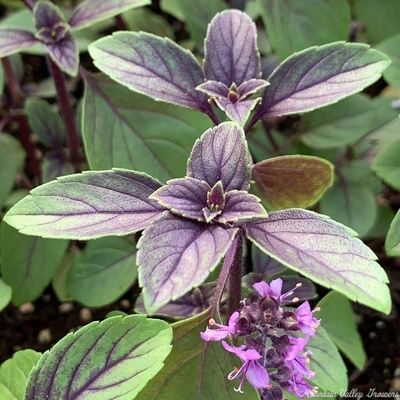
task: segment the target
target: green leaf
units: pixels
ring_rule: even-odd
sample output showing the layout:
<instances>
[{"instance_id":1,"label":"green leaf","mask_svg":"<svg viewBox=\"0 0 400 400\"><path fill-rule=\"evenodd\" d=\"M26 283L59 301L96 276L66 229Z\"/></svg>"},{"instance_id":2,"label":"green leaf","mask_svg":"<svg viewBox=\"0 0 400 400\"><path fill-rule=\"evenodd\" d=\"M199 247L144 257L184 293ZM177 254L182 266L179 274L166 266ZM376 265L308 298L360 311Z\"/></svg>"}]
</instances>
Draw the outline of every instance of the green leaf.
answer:
<instances>
[{"instance_id":1,"label":"green leaf","mask_svg":"<svg viewBox=\"0 0 400 400\"><path fill-rule=\"evenodd\" d=\"M400 255L400 210L399 210L396 215L391 224L386 238L385 246L385 250L387 254L387 255L395 257Z\"/></svg>"},{"instance_id":2,"label":"green leaf","mask_svg":"<svg viewBox=\"0 0 400 400\"><path fill-rule=\"evenodd\" d=\"M363 369L366 359L366 355L362 341L356 327L355 318L350 301L343 295L335 291L331 291L317 304L321 309L316 315L332 340L338 347L350 360L359 370Z\"/></svg>"},{"instance_id":3,"label":"green leaf","mask_svg":"<svg viewBox=\"0 0 400 400\"><path fill-rule=\"evenodd\" d=\"M0 209L1 209L10 193L14 185L14 183L19 167L19 165L13 145L9 142L16 140L9 135L2 133L0 135L0 183L1 181L0 190Z\"/></svg>"},{"instance_id":4,"label":"green leaf","mask_svg":"<svg viewBox=\"0 0 400 400\"><path fill-rule=\"evenodd\" d=\"M11 301L12 293L12 288L6 284L4 282L1 278L0 280L0 311L4 309L9 303Z\"/></svg>"},{"instance_id":5,"label":"green leaf","mask_svg":"<svg viewBox=\"0 0 400 400\"><path fill-rule=\"evenodd\" d=\"M90 167L94 170L99 170L117 167L132 169L146 172L159 179L165 181L173 177L179 177L185 174L187 160L193 143L210 124L206 116L194 111L166 104L158 103L145 96L132 92L102 75L87 77L83 109L82 126L86 152Z\"/></svg>"},{"instance_id":6,"label":"green leaf","mask_svg":"<svg viewBox=\"0 0 400 400\"><path fill-rule=\"evenodd\" d=\"M243 394L234 390L238 383L227 380L227 375L240 363L239 359L234 357L222 348L221 343L215 342L208 344L206 352L204 369L201 368L202 353L204 346L204 342L200 337L200 332L205 330L208 322L209 310L197 316L174 324L172 324L174 335L172 343L173 350L166 360L165 366L158 375L154 377L135 400L177 400L178 389L180 399L186 399L209 400L213 399L224 400L243 400ZM259 400L258 393L245 381L243 388L246 400ZM196 398L199 376L203 378L200 384L200 392Z\"/></svg>"},{"instance_id":7,"label":"green leaf","mask_svg":"<svg viewBox=\"0 0 400 400\"><path fill-rule=\"evenodd\" d=\"M95 240L89 241L84 250L76 259L69 269L66 284L66 291L78 301L89 307L100 307L111 303L116 300L129 289L136 279L137 275L137 268L135 260L136 246L126 239L118 237L108 237Z\"/></svg>"},{"instance_id":8,"label":"green leaf","mask_svg":"<svg viewBox=\"0 0 400 400\"><path fill-rule=\"evenodd\" d=\"M133 9L123 13L122 17L129 30L134 31L142 31L152 33L159 36L163 37L167 37L174 40L175 36L171 24L164 18L161 15L157 14L146 8L141 8L137 9Z\"/></svg>"},{"instance_id":9,"label":"green leaf","mask_svg":"<svg viewBox=\"0 0 400 400\"><path fill-rule=\"evenodd\" d=\"M4 89L4 72L2 64L0 66L0 94L2 94Z\"/></svg>"},{"instance_id":10,"label":"green leaf","mask_svg":"<svg viewBox=\"0 0 400 400\"><path fill-rule=\"evenodd\" d=\"M386 81L391 85L400 90L400 55L398 51L400 44L400 33L395 35L388 38L380 43L376 48L385 54L390 58L392 62L387 69L383 72L383 76ZM398 10L400 11L400 6ZM400 12L399 16L400 19Z\"/></svg>"},{"instance_id":11,"label":"green leaf","mask_svg":"<svg viewBox=\"0 0 400 400\"><path fill-rule=\"evenodd\" d=\"M374 114L373 106L366 95L356 94L337 103L311 112L302 117L299 126L302 142L313 149L321 149L340 148L353 143L368 133Z\"/></svg>"},{"instance_id":12,"label":"green leaf","mask_svg":"<svg viewBox=\"0 0 400 400\"><path fill-rule=\"evenodd\" d=\"M190 32L190 37L194 40L199 51L203 51L203 44L207 29L207 25L216 14L226 9L227 7L225 3L221 0L197 0L194 9L193 0L161 0L160 5L162 10L174 16L178 19L186 23Z\"/></svg>"},{"instance_id":13,"label":"green leaf","mask_svg":"<svg viewBox=\"0 0 400 400\"><path fill-rule=\"evenodd\" d=\"M71 246L71 250L66 253L61 261L61 262L54 274L52 282L52 287L57 296L58 300L61 302L65 302L72 301L73 297L68 293L66 287L66 283L68 272L74 260L78 257L80 253L75 245Z\"/></svg>"},{"instance_id":14,"label":"green leaf","mask_svg":"<svg viewBox=\"0 0 400 400\"><path fill-rule=\"evenodd\" d=\"M35 365L39 360L41 356L41 353L28 349L16 352L11 359L9 359L2 363L0 367L0 398L3 400L24 400L25 389L28 376Z\"/></svg>"},{"instance_id":15,"label":"green leaf","mask_svg":"<svg viewBox=\"0 0 400 400\"><path fill-rule=\"evenodd\" d=\"M350 21L350 13L348 5L345 0L322 0L315 2L310 6L309 0L287 0L283 1L275 0L258 0L261 15L267 30L269 40L273 49L279 58L283 60L293 53L314 45L320 45L340 40L347 40L348 32Z\"/></svg>"},{"instance_id":16,"label":"green leaf","mask_svg":"<svg viewBox=\"0 0 400 400\"><path fill-rule=\"evenodd\" d=\"M375 221L377 213L377 206L375 198L380 189L379 182L377 187L377 180L373 177L367 164L357 161L344 166L337 172L335 183L325 194L320 202L320 212L328 215L333 219L353 229L362 237L371 229Z\"/></svg>"},{"instance_id":17,"label":"green leaf","mask_svg":"<svg viewBox=\"0 0 400 400\"><path fill-rule=\"evenodd\" d=\"M65 140L65 130L63 122L60 115L56 112L50 104L46 101L37 97L28 97L25 103L25 111L27 115L29 123L33 131L45 145L51 148L61 146Z\"/></svg>"},{"instance_id":18,"label":"green leaf","mask_svg":"<svg viewBox=\"0 0 400 400\"><path fill-rule=\"evenodd\" d=\"M333 181L333 165L329 162L321 158L310 156L293 155L291 156L282 156L268 159L254 165L252 171L252 177L259 192L268 203L273 210L289 208L295 207L300 208L306 208L311 206L317 202Z\"/></svg>"},{"instance_id":19,"label":"green leaf","mask_svg":"<svg viewBox=\"0 0 400 400\"><path fill-rule=\"evenodd\" d=\"M43 355L29 377L25 400L48 399L71 399L75 398L88 399L111 399L132 400L151 378L161 370L164 360L171 350L172 328L165 322L160 320L148 319L143 315L131 315L123 318L119 316L111 317L101 322L93 322L73 333L68 334L53 347Z\"/></svg>"},{"instance_id":20,"label":"green leaf","mask_svg":"<svg viewBox=\"0 0 400 400\"><path fill-rule=\"evenodd\" d=\"M307 350L312 350L311 361L308 366L309 369L315 372L315 377L312 383L320 387L320 392L322 387L324 390L338 394L341 392L346 390L348 386L347 369L338 351L336 346L323 327L319 326L316 331L316 336L311 336L307 346Z\"/></svg>"},{"instance_id":21,"label":"green leaf","mask_svg":"<svg viewBox=\"0 0 400 400\"><path fill-rule=\"evenodd\" d=\"M400 150L400 140L398 140L390 143L383 148L378 154L375 158L371 167L381 179L396 190L400 190L400 156L399 158Z\"/></svg>"},{"instance_id":22,"label":"green leaf","mask_svg":"<svg viewBox=\"0 0 400 400\"><path fill-rule=\"evenodd\" d=\"M355 20L362 22L365 27L365 34L368 41L376 44L389 37L399 32L400 8L400 2L397 0L387 0L383 1L379 0L355 0L354 8Z\"/></svg>"},{"instance_id":23,"label":"green leaf","mask_svg":"<svg viewBox=\"0 0 400 400\"><path fill-rule=\"evenodd\" d=\"M55 240L23 235L3 221L0 228L0 244L2 260L1 271L4 282L13 288L12 301L15 305L20 305L34 300L40 296L44 289L50 282L54 272L61 260L68 245L68 241L64 240Z\"/></svg>"}]
</instances>

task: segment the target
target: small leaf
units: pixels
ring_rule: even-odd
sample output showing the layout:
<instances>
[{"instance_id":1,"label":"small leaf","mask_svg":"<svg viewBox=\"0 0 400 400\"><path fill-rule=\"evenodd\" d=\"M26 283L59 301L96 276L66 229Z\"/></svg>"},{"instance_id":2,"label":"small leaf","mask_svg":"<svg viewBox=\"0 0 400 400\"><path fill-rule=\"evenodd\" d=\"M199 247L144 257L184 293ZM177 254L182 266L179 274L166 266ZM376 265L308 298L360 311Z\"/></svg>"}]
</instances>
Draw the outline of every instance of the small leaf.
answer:
<instances>
[{"instance_id":1,"label":"small leaf","mask_svg":"<svg viewBox=\"0 0 400 400\"><path fill-rule=\"evenodd\" d=\"M71 16L69 22L72 29L81 29L94 24L108 18L111 18L132 8L138 7L150 4L152 0L103 0L100 2L97 0L86 0L77 6Z\"/></svg>"},{"instance_id":2,"label":"small leaf","mask_svg":"<svg viewBox=\"0 0 400 400\"><path fill-rule=\"evenodd\" d=\"M400 161L399 157L400 151L400 140L396 140L398 141L393 141L386 145L378 154L375 158L371 167L373 171L375 171L379 178L380 178L396 190L400 190Z\"/></svg>"},{"instance_id":3,"label":"small leaf","mask_svg":"<svg viewBox=\"0 0 400 400\"><path fill-rule=\"evenodd\" d=\"M190 38L194 41L197 48L200 52L202 50L207 29L207 25L216 14L227 8L227 4L222 0L197 0L195 10L193 9L193 0L160 0L160 6L163 11L174 16L178 19L186 23L190 33Z\"/></svg>"},{"instance_id":4,"label":"small leaf","mask_svg":"<svg viewBox=\"0 0 400 400\"><path fill-rule=\"evenodd\" d=\"M348 36L348 32L350 24L350 11L349 6L345 0L320 0L311 6L308 0L287 0L283 1L267 0L257 0L261 15L267 30L268 38L274 51L281 60L285 59L293 53L314 45L321 45L340 40L346 40Z\"/></svg>"},{"instance_id":5,"label":"small leaf","mask_svg":"<svg viewBox=\"0 0 400 400\"><path fill-rule=\"evenodd\" d=\"M327 217L310 211L295 209L269 213L269 218L260 222L248 222L246 228L248 237L263 251L283 264L322 285L336 290L351 299L388 314L391 308L390 294L387 285L388 279L383 269L375 262L376 256L362 241L355 237L355 232L341 224L331 220Z\"/></svg>"},{"instance_id":6,"label":"small leaf","mask_svg":"<svg viewBox=\"0 0 400 400\"><path fill-rule=\"evenodd\" d=\"M2 208L12 190L18 172L19 166L17 157L17 153L14 149L13 143L14 138L6 134L2 133L0 135L0 202L0 209Z\"/></svg>"},{"instance_id":7,"label":"small leaf","mask_svg":"<svg viewBox=\"0 0 400 400\"><path fill-rule=\"evenodd\" d=\"M96 66L116 81L132 90L149 96L156 100L160 100L190 108L209 114L212 112L206 95L196 90L197 86L204 82L204 77L200 66L192 53L182 48L174 42L166 38L160 38L154 35L146 33L118 32L111 37L102 38L89 46L89 52L93 59Z\"/></svg>"},{"instance_id":8,"label":"small leaf","mask_svg":"<svg viewBox=\"0 0 400 400\"><path fill-rule=\"evenodd\" d=\"M223 228L222 226L191 221L179 218L167 213L155 223L145 230L138 243L137 261L139 266L139 281L143 294L146 310L151 314L172 300L176 300L194 287L202 284L209 274L218 264L229 248L237 232L237 228Z\"/></svg>"},{"instance_id":9,"label":"small leaf","mask_svg":"<svg viewBox=\"0 0 400 400\"><path fill-rule=\"evenodd\" d=\"M134 244L123 238L115 237L107 237L89 241L82 253L76 258L69 269L66 284L66 290L76 300L88 307L101 307L109 304L115 301L127 291L132 285L136 279L137 275L137 271L135 259L136 247Z\"/></svg>"},{"instance_id":10,"label":"small leaf","mask_svg":"<svg viewBox=\"0 0 400 400\"><path fill-rule=\"evenodd\" d=\"M184 175L189 154L193 144L200 134L210 126L210 121L205 115L189 109L179 108L170 104L155 102L150 98L133 92L113 81L101 74L93 76L86 76L86 85L83 106L82 128L87 156L91 169L100 170L116 167L143 171L163 181ZM100 135L98 127L102 127Z\"/></svg>"},{"instance_id":11,"label":"small leaf","mask_svg":"<svg viewBox=\"0 0 400 400\"><path fill-rule=\"evenodd\" d=\"M51 280L56 269L60 263L68 245L68 241L60 240L53 240L23 235L8 225L3 221L0 228L0 244L2 260L1 271L4 282L12 288L12 302L16 305L20 305L37 299Z\"/></svg>"},{"instance_id":12,"label":"small leaf","mask_svg":"<svg viewBox=\"0 0 400 400\"><path fill-rule=\"evenodd\" d=\"M210 185L203 181L188 177L186 178L180 178L171 180L167 182L167 185L163 186L151 195L150 198L157 201L162 206L170 210L175 214L177 214L187 218L204 221L203 208L207 206L207 194L211 189Z\"/></svg>"},{"instance_id":13,"label":"small leaf","mask_svg":"<svg viewBox=\"0 0 400 400\"><path fill-rule=\"evenodd\" d=\"M338 42L316 47L312 47L294 54L285 60L272 74L269 78L270 84L263 93L262 104L256 114L257 118L278 116L309 111L338 101L343 98L360 91L374 82L380 77L382 71L389 65L390 61L386 56L364 44Z\"/></svg>"},{"instance_id":14,"label":"small leaf","mask_svg":"<svg viewBox=\"0 0 400 400\"><path fill-rule=\"evenodd\" d=\"M69 34L63 40L53 44L47 44L46 47L48 53L51 58L60 69L66 73L74 77L77 75L79 63L79 55L78 50L75 43L73 39Z\"/></svg>"},{"instance_id":15,"label":"small leaf","mask_svg":"<svg viewBox=\"0 0 400 400\"><path fill-rule=\"evenodd\" d=\"M25 389L27 380L31 370L32 370L41 357L42 354L30 349L27 349L16 352L11 359L9 359L2 363L0 369L0 396L2 400L24 400Z\"/></svg>"},{"instance_id":16,"label":"small leaf","mask_svg":"<svg viewBox=\"0 0 400 400\"><path fill-rule=\"evenodd\" d=\"M106 399L117 398L123 400L132 400L149 380L161 370L164 360L171 350L172 330L166 322L159 320L146 319L144 315L131 315L123 318L119 316L111 317L101 322L93 322L74 333L70 333L44 354L29 377L25 400L46 399L87 399L96 397Z\"/></svg>"},{"instance_id":17,"label":"small leaf","mask_svg":"<svg viewBox=\"0 0 400 400\"><path fill-rule=\"evenodd\" d=\"M136 398L136 400L175 400L180 399L217 400L259 400L259 396L256 390L246 381L242 387L245 394L235 391L235 383L228 380L227 376L238 362L237 358L223 349L220 343L209 343L206 349L204 369L202 365L202 352L205 343L200 338L200 332L205 330L209 316L209 310L198 316L172 324L174 335L172 343L173 348L165 363L165 367L150 382ZM179 397L176 396L179 387Z\"/></svg>"},{"instance_id":18,"label":"small leaf","mask_svg":"<svg viewBox=\"0 0 400 400\"><path fill-rule=\"evenodd\" d=\"M385 246L385 250L387 254L388 255L393 257L400 256L400 211L398 211L390 226L386 239Z\"/></svg>"},{"instance_id":19,"label":"small leaf","mask_svg":"<svg viewBox=\"0 0 400 400\"><path fill-rule=\"evenodd\" d=\"M5 284L3 280L1 278L0 280L0 311L1 311L10 303L12 296L12 289L9 285Z\"/></svg>"},{"instance_id":20,"label":"small leaf","mask_svg":"<svg viewBox=\"0 0 400 400\"><path fill-rule=\"evenodd\" d=\"M252 244L251 249L251 256L253 268L254 272L264 277L271 276L282 272L287 268L283 264L267 255L256 246Z\"/></svg>"},{"instance_id":21,"label":"small leaf","mask_svg":"<svg viewBox=\"0 0 400 400\"><path fill-rule=\"evenodd\" d=\"M166 317L178 319L190 318L202 313L210 307L216 285L215 281L210 283L206 283L194 289L185 295L174 301L170 302L156 311L155 315L163 317ZM139 296L135 304L135 312L145 314L146 312L142 296Z\"/></svg>"},{"instance_id":22,"label":"small leaf","mask_svg":"<svg viewBox=\"0 0 400 400\"><path fill-rule=\"evenodd\" d=\"M346 390L348 386L347 369L334 343L322 326L318 326L315 336L311 336L307 344L307 350L311 350L310 362L307 366L309 369L315 372L315 376L313 380L313 384L317 385L325 391L332 392L338 394Z\"/></svg>"},{"instance_id":23,"label":"small leaf","mask_svg":"<svg viewBox=\"0 0 400 400\"><path fill-rule=\"evenodd\" d=\"M11 209L6 215L4 220L11 225L19 229L21 233L47 237L85 239L97 238L103 236L124 235L144 229L155 218L160 214L161 210L157 203L147 198L162 184L145 174L121 169L110 171L90 172L66 176L38 187L31 191L31 195L26 197Z\"/></svg>"},{"instance_id":24,"label":"small leaf","mask_svg":"<svg viewBox=\"0 0 400 400\"><path fill-rule=\"evenodd\" d=\"M226 10L215 16L209 25L205 42L204 73L207 80L211 80L223 83L229 87L234 83L238 86L250 79L261 77L260 57L257 49L256 36L256 28L249 16L238 10Z\"/></svg>"},{"instance_id":25,"label":"small leaf","mask_svg":"<svg viewBox=\"0 0 400 400\"><path fill-rule=\"evenodd\" d=\"M74 169L72 164L67 160L68 158L66 152L68 151L65 149L57 149L55 150L51 150L47 152L44 157L41 165L42 175L42 179L44 183L52 181L61 176L65 176L74 173Z\"/></svg>"},{"instance_id":26,"label":"small leaf","mask_svg":"<svg viewBox=\"0 0 400 400\"><path fill-rule=\"evenodd\" d=\"M27 115L29 123L33 131L45 145L51 148L62 146L65 140L65 129L60 115L52 107L48 102L38 97L32 97L28 97L25 103L25 111Z\"/></svg>"},{"instance_id":27,"label":"small leaf","mask_svg":"<svg viewBox=\"0 0 400 400\"><path fill-rule=\"evenodd\" d=\"M0 58L6 57L15 53L23 51L30 48L34 46L38 43L36 39L32 33L28 31L17 29L0 29Z\"/></svg>"},{"instance_id":28,"label":"small leaf","mask_svg":"<svg viewBox=\"0 0 400 400\"><path fill-rule=\"evenodd\" d=\"M305 208L312 206L318 201L333 181L333 165L329 162L318 157L295 155L287 155L268 159L254 165L252 171L252 177L259 192L273 210L283 209L292 207Z\"/></svg>"},{"instance_id":29,"label":"small leaf","mask_svg":"<svg viewBox=\"0 0 400 400\"><path fill-rule=\"evenodd\" d=\"M210 186L214 186L218 181L221 181L225 192L232 190L248 190L250 181L250 174L249 155L243 129L235 123L230 122L226 122L206 131L201 138L197 140L193 147L187 168L187 175L196 179L206 181Z\"/></svg>"},{"instance_id":30,"label":"small leaf","mask_svg":"<svg viewBox=\"0 0 400 400\"><path fill-rule=\"evenodd\" d=\"M320 208L321 212L328 215L335 220L354 229L360 236L364 236L373 225L377 215L376 192L374 188L375 184L378 183L378 193L380 189L380 185L371 172L369 167L366 163L358 161L354 161L342 166L337 170L337 174L334 185L326 192L320 202Z\"/></svg>"},{"instance_id":31,"label":"small leaf","mask_svg":"<svg viewBox=\"0 0 400 400\"><path fill-rule=\"evenodd\" d=\"M256 105L260 103L260 98L246 100L242 100L234 103L226 99L218 98L213 99L219 108L225 112L229 119L236 122L242 126L246 123L249 117L251 112L255 107Z\"/></svg>"},{"instance_id":32,"label":"small leaf","mask_svg":"<svg viewBox=\"0 0 400 400\"><path fill-rule=\"evenodd\" d=\"M368 133L374 116L374 109L372 103L366 95L356 94L337 103L311 112L302 117L299 126L302 142L313 149L321 149L342 148L355 142Z\"/></svg>"},{"instance_id":33,"label":"small leaf","mask_svg":"<svg viewBox=\"0 0 400 400\"><path fill-rule=\"evenodd\" d=\"M400 80L399 76L400 72L400 57L397 51L400 45L400 33L390 37L378 44L377 49L388 56L392 62L387 69L383 72L383 76L386 81L391 85L400 90Z\"/></svg>"},{"instance_id":34,"label":"small leaf","mask_svg":"<svg viewBox=\"0 0 400 400\"><path fill-rule=\"evenodd\" d=\"M226 193L226 204L221 216L218 220L221 222L228 223L233 222L237 223L246 221L251 219L258 218L266 218L268 214L260 203L260 199L257 197L244 191L240 191L234 190Z\"/></svg>"},{"instance_id":35,"label":"small leaf","mask_svg":"<svg viewBox=\"0 0 400 400\"><path fill-rule=\"evenodd\" d=\"M352 362L358 370L362 370L366 360L366 356L360 335L357 330L354 314L351 307L350 301L345 297L339 293L331 290L317 305L322 309L315 315L321 322L321 324L338 347ZM340 329L336 328L340 325Z\"/></svg>"},{"instance_id":36,"label":"small leaf","mask_svg":"<svg viewBox=\"0 0 400 400\"><path fill-rule=\"evenodd\" d=\"M38 31L42 28L47 28L52 29L57 24L61 22L65 22L64 16L60 9L54 4L52 2L44 0L38 0L35 4L33 11L35 24Z\"/></svg>"}]
</instances>

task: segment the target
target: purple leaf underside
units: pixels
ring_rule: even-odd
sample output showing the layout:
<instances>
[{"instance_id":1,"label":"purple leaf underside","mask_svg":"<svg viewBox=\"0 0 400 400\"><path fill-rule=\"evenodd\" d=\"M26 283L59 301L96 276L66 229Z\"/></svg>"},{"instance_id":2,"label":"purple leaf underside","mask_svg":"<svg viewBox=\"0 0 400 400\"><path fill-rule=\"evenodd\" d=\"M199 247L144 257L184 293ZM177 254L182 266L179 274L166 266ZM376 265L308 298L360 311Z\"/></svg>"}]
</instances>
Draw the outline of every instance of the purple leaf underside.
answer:
<instances>
[{"instance_id":1,"label":"purple leaf underside","mask_svg":"<svg viewBox=\"0 0 400 400\"><path fill-rule=\"evenodd\" d=\"M313 47L294 54L283 62L272 74L269 79L270 85L264 92L261 106L256 113L258 117L270 117L308 111L337 101L343 98L360 91L378 79L382 71L386 68L390 61L387 57L363 44L338 42L317 47Z\"/></svg>"},{"instance_id":2,"label":"purple leaf underside","mask_svg":"<svg viewBox=\"0 0 400 400\"><path fill-rule=\"evenodd\" d=\"M204 220L203 208L207 206L207 193L212 189L206 182L187 177L188 178L181 178L168 181L166 185L157 190L150 198L159 202L159 204L171 210L173 213L178 214L184 217L196 220Z\"/></svg>"},{"instance_id":3,"label":"purple leaf underside","mask_svg":"<svg viewBox=\"0 0 400 400\"><path fill-rule=\"evenodd\" d=\"M233 103L228 100L224 99L214 99L219 108L224 111L229 118L242 126L245 124L248 119L251 112L254 108L259 102L261 98L255 98L257 99L252 99L240 101Z\"/></svg>"},{"instance_id":4,"label":"purple leaf underside","mask_svg":"<svg viewBox=\"0 0 400 400\"><path fill-rule=\"evenodd\" d=\"M30 195L23 199L6 214L5 221L16 228L22 233L47 237L75 239L90 239L104 236L117 235L124 235L144 229L162 212L162 208L155 202L147 198L162 185L159 182L144 174L122 169L115 169L111 171L89 172L65 176L32 190Z\"/></svg>"},{"instance_id":5,"label":"purple leaf underside","mask_svg":"<svg viewBox=\"0 0 400 400\"><path fill-rule=\"evenodd\" d=\"M45 1L39 0L35 5L33 12L34 16L35 25L38 30L42 28L53 28L57 23L61 22L65 22L64 17L59 8L49 1Z\"/></svg>"},{"instance_id":6,"label":"purple leaf underside","mask_svg":"<svg viewBox=\"0 0 400 400\"><path fill-rule=\"evenodd\" d=\"M32 33L28 31L16 29L0 29L0 58L5 57L32 47L36 45L38 42Z\"/></svg>"},{"instance_id":7,"label":"purple leaf underside","mask_svg":"<svg viewBox=\"0 0 400 400\"><path fill-rule=\"evenodd\" d=\"M218 225L202 223L183 219L167 213L163 217L146 229L138 244L137 260L139 267L139 282L143 290L144 303L148 312L152 313L170 301L178 299L194 287L201 284L218 264L229 248L237 232L237 228L224 228Z\"/></svg>"},{"instance_id":8,"label":"purple leaf underside","mask_svg":"<svg viewBox=\"0 0 400 400\"><path fill-rule=\"evenodd\" d=\"M249 162L249 155L243 129L233 122L226 122L206 131L201 138L197 140L192 150L187 169L187 175L196 179L206 181L211 187L221 180L225 192L232 190L245 190L249 189L251 172Z\"/></svg>"},{"instance_id":9,"label":"purple leaf underside","mask_svg":"<svg viewBox=\"0 0 400 400\"><path fill-rule=\"evenodd\" d=\"M61 70L67 73L72 76L76 76L78 71L79 59L79 54L75 42L69 33L64 39L59 42L52 44L47 44L46 48L50 57L57 65Z\"/></svg>"},{"instance_id":10,"label":"purple leaf underside","mask_svg":"<svg viewBox=\"0 0 400 400\"><path fill-rule=\"evenodd\" d=\"M231 191L226 194L226 202L225 207L219 222L239 222L244 221L255 218L261 218L269 216L260 203L260 199L255 196L244 191Z\"/></svg>"},{"instance_id":11,"label":"purple leaf underside","mask_svg":"<svg viewBox=\"0 0 400 400\"><path fill-rule=\"evenodd\" d=\"M198 86L196 89L209 95L209 96L222 97L227 98L229 90L229 87L223 83L215 81L207 81Z\"/></svg>"},{"instance_id":12,"label":"purple leaf underside","mask_svg":"<svg viewBox=\"0 0 400 400\"><path fill-rule=\"evenodd\" d=\"M151 4L151 0L104 0L100 1L96 0L86 0L76 7L69 21L71 28L76 29L81 29L103 20L107 18L111 18L132 8L138 7Z\"/></svg>"},{"instance_id":13,"label":"purple leaf underside","mask_svg":"<svg viewBox=\"0 0 400 400\"><path fill-rule=\"evenodd\" d=\"M256 29L254 24L248 16L239 10L228 10L222 12L213 18L208 28L205 44L205 49L204 72L207 80L212 80L221 82L225 84L229 87L233 82L238 86L249 79L260 77L260 57L257 49L256 36Z\"/></svg>"},{"instance_id":14,"label":"purple leaf underside","mask_svg":"<svg viewBox=\"0 0 400 400\"><path fill-rule=\"evenodd\" d=\"M89 46L89 51L97 67L116 81L133 90L151 97L156 100L160 100L208 113L212 112L206 95L196 90L197 86L204 82L204 77L200 66L193 54L166 38L161 38L148 33L118 32L111 37L107 37L99 40Z\"/></svg>"},{"instance_id":15,"label":"purple leaf underside","mask_svg":"<svg viewBox=\"0 0 400 400\"><path fill-rule=\"evenodd\" d=\"M376 256L362 241L355 237L355 232L341 224L314 212L298 209L290 209L285 211L271 212L268 219L261 221L250 222L246 225L247 235L261 250L290 268L299 271L304 275L323 285L334 289L359 302L386 313L390 311L391 304L389 291L386 284L388 280L385 271L375 262Z\"/></svg>"}]
</instances>

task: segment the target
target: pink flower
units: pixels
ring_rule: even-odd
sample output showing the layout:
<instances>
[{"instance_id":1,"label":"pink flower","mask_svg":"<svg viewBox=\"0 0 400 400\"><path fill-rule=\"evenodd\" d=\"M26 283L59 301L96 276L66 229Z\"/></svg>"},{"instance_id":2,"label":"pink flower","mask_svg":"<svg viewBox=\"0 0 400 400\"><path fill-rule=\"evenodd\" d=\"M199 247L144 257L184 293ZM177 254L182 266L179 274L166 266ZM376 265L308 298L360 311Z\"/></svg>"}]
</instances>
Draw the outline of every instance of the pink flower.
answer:
<instances>
[{"instance_id":1,"label":"pink flower","mask_svg":"<svg viewBox=\"0 0 400 400\"><path fill-rule=\"evenodd\" d=\"M209 325L218 327L218 329L211 329L207 327L206 331L200 333L202 339L206 341L217 341L226 338L230 334L236 334L237 330L236 322L239 316L239 312L235 311L231 316L228 323L228 326L216 323L214 319L209 320Z\"/></svg>"},{"instance_id":2,"label":"pink flower","mask_svg":"<svg viewBox=\"0 0 400 400\"><path fill-rule=\"evenodd\" d=\"M281 305L290 302L298 300L298 298L290 299L286 299L293 294L296 289L302 285L299 282L293 289L282 294L282 289L283 283L282 279L278 278L279 279L272 280L269 285L266 282L262 281L254 284L253 287L259 294L262 297L266 297L268 296L276 299L280 306Z\"/></svg>"},{"instance_id":3,"label":"pink flower","mask_svg":"<svg viewBox=\"0 0 400 400\"><path fill-rule=\"evenodd\" d=\"M315 336L315 329L321 324L317 319L313 317L313 313L307 300L302 305L297 308L295 313L297 321L299 327L302 332L308 335ZM318 307L315 311L319 311Z\"/></svg>"},{"instance_id":4,"label":"pink flower","mask_svg":"<svg viewBox=\"0 0 400 400\"><path fill-rule=\"evenodd\" d=\"M228 379L232 380L242 376L239 386L235 391L243 393L242 388L245 377L255 389L260 389L267 388L269 384L269 376L267 370L263 367L256 361L262 357L256 350L252 349L246 350L244 345L239 347L233 347L229 345L224 341L222 342L223 347L228 351L236 354L243 362L243 363L240 369L236 369L228 375Z\"/></svg>"}]
</instances>

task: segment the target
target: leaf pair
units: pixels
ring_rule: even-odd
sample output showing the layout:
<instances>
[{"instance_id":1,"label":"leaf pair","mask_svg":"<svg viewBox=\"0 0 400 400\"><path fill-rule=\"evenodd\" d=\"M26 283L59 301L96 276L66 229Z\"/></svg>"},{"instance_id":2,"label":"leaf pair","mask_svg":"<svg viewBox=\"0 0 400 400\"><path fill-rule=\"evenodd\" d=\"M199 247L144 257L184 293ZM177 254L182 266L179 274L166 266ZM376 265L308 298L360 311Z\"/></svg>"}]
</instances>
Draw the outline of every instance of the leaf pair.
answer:
<instances>
[{"instance_id":1,"label":"leaf pair","mask_svg":"<svg viewBox=\"0 0 400 400\"><path fill-rule=\"evenodd\" d=\"M260 79L260 60L256 42L256 29L247 15L237 10L226 10L214 17L209 26L205 42L205 58L202 70L193 54L171 41L147 33L119 32L97 41L89 46L89 51L97 67L118 82L133 90L147 95L156 100L161 100L207 113L214 122L218 121L203 91L227 114L228 118L244 126L253 108L256 112L246 126L246 132L261 118L305 112L337 101L361 90L379 78L381 73L391 61L387 57L363 44L338 42L316 47L311 47L287 58L268 78L270 86L265 88L261 99L248 97L268 85L267 81Z\"/></svg>"}]
</instances>

